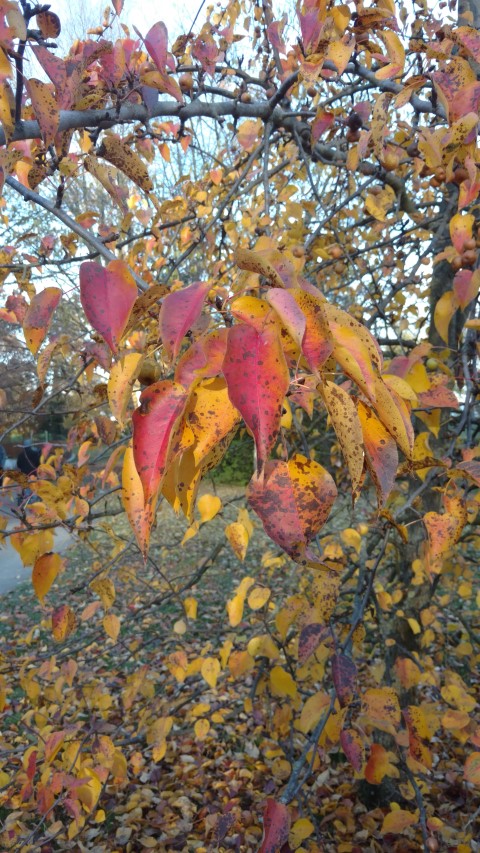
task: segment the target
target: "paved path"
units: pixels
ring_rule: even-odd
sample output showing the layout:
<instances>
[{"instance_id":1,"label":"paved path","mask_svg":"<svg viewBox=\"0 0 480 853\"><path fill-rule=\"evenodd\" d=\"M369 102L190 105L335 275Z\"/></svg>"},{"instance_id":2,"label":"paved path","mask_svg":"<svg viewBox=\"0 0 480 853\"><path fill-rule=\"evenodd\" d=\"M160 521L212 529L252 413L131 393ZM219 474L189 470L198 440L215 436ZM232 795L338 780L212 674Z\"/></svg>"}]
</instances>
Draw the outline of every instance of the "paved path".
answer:
<instances>
[{"instance_id":1,"label":"paved path","mask_svg":"<svg viewBox=\"0 0 480 853\"><path fill-rule=\"evenodd\" d=\"M30 580L31 576L32 566L24 567L20 557L16 550L11 545L8 536L0 548L0 596L12 590L20 584ZM70 533L62 528L58 528L55 532L54 545L55 552L63 553L68 548L72 541L72 537ZM0 491L0 515L9 518L7 529L11 529L16 526L16 521L14 517L11 513L11 502L2 497Z\"/></svg>"}]
</instances>

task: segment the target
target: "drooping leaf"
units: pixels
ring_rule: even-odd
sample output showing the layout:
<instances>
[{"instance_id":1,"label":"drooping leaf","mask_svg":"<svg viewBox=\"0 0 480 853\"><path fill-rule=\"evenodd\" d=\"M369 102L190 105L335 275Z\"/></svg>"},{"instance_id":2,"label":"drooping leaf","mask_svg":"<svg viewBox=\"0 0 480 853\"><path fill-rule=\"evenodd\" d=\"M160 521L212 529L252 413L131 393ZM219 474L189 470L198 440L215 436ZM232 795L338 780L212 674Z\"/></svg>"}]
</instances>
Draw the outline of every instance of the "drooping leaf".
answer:
<instances>
[{"instance_id":1,"label":"drooping leaf","mask_svg":"<svg viewBox=\"0 0 480 853\"><path fill-rule=\"evenodd\" d=\"M270 461L266 464L263 478L254 476L247 489L248 501L261 520L267 534L297 562L304 563L316 559L308 550L308 545L321 528L327 519L337 494L336 486L330 475L321 465L297 453L288 462Z\"/></svg>"},{"instance_id":2,"label":"drooping leaf","mask_svg":"<svg viewBox=\"0 0 480 853\"><path fill-rule=\"evenodd\" d=\"M59 106L49 84L33 78L26 79L26 87L31 100L34 112L39 124L44 141L47 147L53 144L58 130L60 117Z\"/></svg>"},{"instance_id":3,"label":"drooping leaf","mask_svg":"<svg viewBox=\"0 0 480 853\"><path fill-rule=\"evenodd\" d=\"M365 779L371 784L380 784L386 776L399 778L400 774L397 768L393 762L393 755L389 752L381 745L377 743L372 743L369 758L365 770Z\"/></svg>"},{"instance_id":4,"label":"drooping leaf","mask_svg":"<svg viewBox=\"0 0 480 853\"><path fill-rule=\"evenodd\" d=\"M354 661L345 654L337 653L332 657L332 678L336 693L341 707L345 707L351 702L356 690L357 669Z\"/></svg>"},{"instance_id":5,"label":"drooping leaf","mask_svg":"<svg viewBox=\"0 0 480 853\"><path fill-rule=\"evenodd\" d=\"M81 264L80 269L80 289L82 305L88 320L95 330L101 334L114 353L118 351L118 346L128 322L129 316L137 296L137 287L127 265L122 260L112 260L106 268L93 261L88 261Z\"/></svg>"},{"instance_id":6,"label":"drooping leaf","mask_svg":"<svg viewBox=\"0 0 480 853\"><path fill-rule=\"evenodd\" d=\"M130 446L125 449L122 473L122 501L129 521L142 554L148 552L150 533L154 518L155 508L153 501L145 504L144 493L142 483L134 462L133 450Z\"/></svg>"},{"instance_id":7,"label":"drooping leaf","mask_svg":"<svg viewBox=\"0 0 480 853\"><path fill-rule=\"evenodd\" d=\"M118 137L113 135L105 135L97 152L102 157L115 166L136 184L146 193L152 192L153 184L144 161L133 151L131 147Z\"/></svg>"},{"instance_id":8,"label":"drooping leaf","mask_svg":"<svg viewBox=\"0 0 480 853\"><path fill-rule=\"evenodd\" d=\"M228 331L227 327L213 331L195 341L180 357L175 370L175 381L187 387L191 387L195 383L204 378L213 378L221 373L227 345Z\"/></svg>"},{"instance_id":9,"label":"drooping leaf","mask_svg":"<svg viewBox=\"0 0 480 853\"><path fill-rule=\"evenodd\" d=\"M298 650L298 657L300 664L305 663L318 647L322 643L326 641L331 635L329 627L323 624L317 623L310 623L303 627L299 635Z\"/></svg>"},{"instance_id":10,"label":"drooping leaf","mask_svg":"<svg viewBox=\"0 0 480 853\"><path fill-rule=\"evenodd\" d=\"M159 334L168 358L173 360L178 356L182 342L187 332L196 321L201 313L205 297L210 288L210 283L198 281L185 288L169 293L163 300L159 316Z\"/></svg>"},{"instance_id":11,"label":"drooping leaf","mask_svg":"<svg viewBox=\"0 0 480 853\"><path fill-rule=\"evenodd\" d=\"M232 431L240 421L240 415L232 403L227 384L222 377L202 381L194 390L186 410L185 415L195 438L195 443L192 449L195 465L199 466L218 443L222 439Z\"/></svg>"},{"instance_id":12,"label":"drooping leaf","mask_svg":"<svg viewBox=\"0 0 480 853\"><path fill-rule=\"evenodd\" d=\"M64 559L58 554L50 552L37 558L32 571L32 583L36 594L38 598L42 603L52 584L65 565Z\"/></svg>"},{"instance_id":13,"label":"drooping leaf","mask_svg":"<svg viewBox=\"0 0 480 853\"><path fill-rule=\"evenodd\" d=\"M107 391L110 408L113 415L121 426L123 426L127 408L132 396L133 387L139 372L143 358L143 354L130 352L126 354L113 365L111 369L107 385Z\"/></svg>"},{"instance_id":14,"label":"drooping leaf","mask_svg":"<svg viewBox=\"0 0 480 853\"><path fill-rule=\"evenodd\" d=\"M244 525L240 522L233 522L225 527L225 535L238 559L243 562L245 558L250 537Z\"/></svg>"},{"instance_id":15,"label":"drooping leaf","mask_svg":"<svg viewBox=\"0 0 480 853\"><path fill-rule=\"evenodd\" d=\"M154 24L149 30L145 38L145 46L156 65L159 71L163 72L166 69L168 53L168 31L164 23L160 21Z\"/></svg>"},{"instance_id":16,"label":"drooping leaf","mask_svg":"<svg viewBox=\"0 0 480 853\"><path fill-rule=\"evenodd\" d=\"M277 853L288 840L289 830L290 832L291 817L287 806L270 798L267 801L263 814L263 838L258 853Z\"/></svg>"},{"instance_id":17,"label":"drooping leaf","mask_svg":"<svg viewBox=\"0 0 480 853\"><path fill-rule=\"evenodd\" d=\"M459 303L456 293L452 291L448 291L442 295L435 305L434 318L434 325L439 335L444 342L448 344L449 336L449 326L452 319L459 307Z\"/></svg>"},{"instance_id":18,"label":"drooping leaf","mask_svg":"<svg viewBox=\"0 0 480 853\"><path fill-rule=\"evenodd\" d=\"M184 411L189 393L181 386L176 383L166 380L151 385L142 392L139 408L132 415L133 429L133 449L135 464L143 486L146 503L152 500L160 488L169 460L169 454L173 433Z\"/></svg>"},{"instance_id":19,"label":"drooping leaf","mask_svg":"<svg viewBox=\"0 0 480 853\"><path fill-rule=\"evenodd\" d=\"M362 478L364 463L364 457L363 436L361 424L354 401L344 388L332 382L326 381L323 386L326 407L339 442L352 480L353 500L357 499Z\"/></svg>"},{"instance_id":20,"label":"drooping leaf","mask_svg":"<svg viewBox=\"0 0 480 853\"><path fill-rule=\"evenodd\" d=\"M340 734L340 743L344 753L350 763L356 772L360 772L362 768L365 758L365 747L361 736L357 730L352 728L344 728Z\"/></svg>"},{"instance_id":21,"label":"drooping leaf","mask_svg":"<svg viewBox=\"0 0 480 853\"><path fill-rule=\"evenodd\" d=\"M261 333L254 328L244 325L238 325L230 328L223 369L232 403L240 413L254 438L257 452L257 469L261 471L269 454L277 439L282 415L283 401L289 385L289 375L277 329L272 325L266 327Z\"/></svg>"},{"instance_id":22,"label":"drooping leaf","mask_svg":"<svg viewBox=\"0 0 480 853\"><path fill-rule=\"evenodd\" d=\"M200 515L202 523L206 523L214 518L222 508L222 503L220 498L217 495L205 494L198 499L197 505Z\"/></svg>"},{"instance_id":23,"label":"drooping leaf","mask_svg":"<svg viewBox=\"0 0 480 853\"><path fill-rule=\"evenodd\" d=\"M61 298L62 294L61 290L56 287L48 287L35 295L32 299L27 309L23 322L23 329L27 345L31 353L35 355L46 336L52 319L53 314Z\"/></svg>"},{"instance_id":24,"label":"drooping leaf","mask_svg":"<svg viewBox=\"0 0 480 853\"><path fill-rule=\"evenodd\" d=\"M67 605L62 605L54 611L52 615L52 632L54 639L59 642L67 638L74 630L76 626L76 619L74 611Z\"/></svg>"},{"instance_id":25,"label":"drooping leaf","mask_svg":"<svg viewBox=\"0 0 480 853\"><path fill-rule=\"evenodd\" d=\"M378 502L380 506L384 504L393 488L398 465L398 454L396 442L369 406L359 401L357 409L362 429L366 463L376 489Z\"/></svg>"}]
</instances>

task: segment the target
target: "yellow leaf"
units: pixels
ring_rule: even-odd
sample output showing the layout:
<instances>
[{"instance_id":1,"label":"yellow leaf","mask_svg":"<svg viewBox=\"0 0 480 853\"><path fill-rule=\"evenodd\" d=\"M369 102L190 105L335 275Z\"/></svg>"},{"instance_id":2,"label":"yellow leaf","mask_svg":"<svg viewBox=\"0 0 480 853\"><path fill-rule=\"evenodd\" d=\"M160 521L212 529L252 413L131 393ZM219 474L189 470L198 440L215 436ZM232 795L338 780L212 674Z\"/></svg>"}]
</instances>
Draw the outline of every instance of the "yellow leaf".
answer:
<instances>
[{"instance_id":1,"label":"yellow leaf","mask_svg":"<svg viewBox=\"0 0 480 853\"><path fill-rule=\"evenodd\" d=\"M65 562L58 554L52 553L47 553L38 558L35 562L32 573L32 583L36 594L38 598L42 603L52 584L58 575L64 568Z\"/></svg>"},{"instance_id":2,"label":"yellow leaf","mask_svg":"<svg viewBox=\"0 0 480 853\"><path fill-rule=\"evenodd\" d=\"M244 605L246 595L250 587L255 583L255 579L247 576L243 579L238 587L234 598L227 602L227 611L231 627L235 627L242 621Z\"/></svg>"},{"instance_id":3,"label":"yellow leaf","mask_svg":"<svg viewBox=\"0 0 480 853\"><path fill-rule=\"evenodd\" d=\"M111 579L107 577L103 577L93 580L90 584L90 589L100 597L104 609L107 610L113 605L116 596L115 591L115 587Z\"/></svg>"},{"instance_id":4,"label":"yellow leaf","mask_svg":"<svg viewBox=\"0 0 480 853\"><path fill-rule=\"evenodd\" d=\"M408 827L418 823L418 812L412 813L402 809L397 808L386 815L383 821L381 832L384 836L389 833L400 834Z\"/></svg>"},{"instance_id":5,"label":"yellow leaf","mask_svg":"<svg viewBox=\"0 0 480 853\"><path fill-rule=\"evenodd\" d=\"M302 734L306 734L316 726L330 704L330 697L325 692L321 691L309 696L302 709L300 719L296 726Z\"/></svg>"},{"instance_id":6,"label":"yellow leaf","mask_svg":"<svg viewBox=\"0 0 480 853\"><path fill-rule=\"evenodd\" d=\"M248 597L248 603L249 607L253 610L257 610L263 607L268 601L270 597L271 593L270 589L261 587L255 587L250 593Z\"/></svg>"},{"instance_id":7,"label":"yellow leaf","mask_svg":"<svg viewBox=\"0 0 480 853\"><path fill-rule=\"evenodd\" d=\"M206 737L210 729L210 722L205 719L201 719L196 721L194 725L194 729L195 735L198 740L204 740Z\"/></svg>"},{"instance_id":8,"label":"yellow leaf","mask_svg":"<svg viewBox=\"0 0 480 853\"><path fill-rule=\"evenodd\" d=\"M115 643L117 639L120 631L120 620L114 613L110 613L106 614L103 620L103 626L106 633Z\"/></svg>"},{"instance_id":9,"label":"yellow leaf","mask_svg":"<svg viewBox=\"0 0 480 853\"><path fill-rule=\"evenodd\" d=\"M184 536L180 545L184 546L188 541L196 536L199 530L199 525L196 520L185 532Z\"/></svg>"},{"instance_id":10,"label":"yellow leaf","mask_svg":"<svg viewBox=\"0 0 480 853\"><path fill-rule=\"evenodd\" d=\"M448 344L448 334L450 322L457 310L459 306L458 300L453 291L448 291L442 295L436 304L434 315L434 325L439 335L444 342Z\"/></svg>"},{"instance_id":11,"label":"yellow leaf","mask_svg":"<svg viewBox=\"0 0 480 853\"><path fill-rule=\"evenodd\" d=\"M274 666L270 673L270 684L273 695L280 696L288 696L293 699L295 699L297 695L297 686L292 676L281 666Z\"/></svg>"},{"instance_id":12,"label":"yellow leaf","mask_svg":"<svg viewBox=\"0 0 480 853\"><path fill-rule=\"evenodd\" d=\"M220 662L215 658L209 657L204 659L201 668L201 674L204 679L212 689L215 688L220 672Z\"/></svg>"},{"instance_id":13,"label":"yellow leaf","mask_svg":"<svg viewBox=\"0 0 480 853\"><path fill-rule=\"evenodd\" d=\"M197 600L193 597L187 597L183 602L185 613L188 619L196 620L197 616L197 612L198 606Z\"/></svg>"},{"instance_id":14,"label":"yellow leaf","mask_svg":"<svg viewBox=\"0 0 480 853\"><path fill-rule=\"evenodd\" d=\"M82 778L88 778L89 781L77 789L77 796L80 801L88 813L92 812L97 802L103 787L100 778L94 770L87 766L82 766L80 774Z\"/></svg>"},{"instance_id":15,"label":"yellow leaf","mask_svg":"<svg viewBox=\"0 0 480 853\"><path fill-rule=\"evenodd\" d=\"M297 850L303 841L311 836L315 829L314 824L309 819L301 818L295 822L291 828L288 841L289 845L293 850Z\"/></svg>"},{"instance_id":16,"label":"yellow leaf","mask_svg":"<svg viewBox=\"0 0 480 853\"><path fill-rule=\"evenodd\" d=\"M241 522L234 522L226 526L225 530L225 534L237 558L242 561L245 559L249 541L249 535L247 530Z\"/></svg>"},{"instance_id":17,"label":"yellow leaf","mask_svg":"<svg viewBox=\"0 0 480 853\"><path fill-rule=\"evenodd\" d=\"M201 519L201 523L205 523L213 519L222 508L222 504L220 498L217 496L209 494L204 494L198 499L197 504Z\"/></svg>"},{"instance_id":18,"label":"yellow leaf","mask_svg":"<svg viewBox=\"0 0 480 853\"><path fill-rule=\"evenodd\" d=\"M19 554L22 560L24 566L34 565L37 558L48 552L52 552L54 540L53 530L49 529L35 532L21 533L13 533L10 537L10 541L12 545Z\"/></svg>"},{"instance_id":19,"label":"yellow leaf","mask_svg":"<svg viewBox=\"0 0 480 853\"><path fill-rule=\"evenodd\" d=\"M138 353L129 353L122 358L112 366L107 386L107 391L110 408L114 416L121 426L123 426L126 412L132 394L133 386L140 370L143 355Z\"/></svg>"},{"instance_id":20,"label":"yellow leaf","mask_svg":"<svg viewBox=\"0 0 480 853\"><path fill-rule=\"evenodd\" d=\"M259 657L266 657L271 660L279 658L279 650L271 636L268 633L254 637L249 641L247 649L249 654L252 658Z\"/></svg>"}]
</instances>

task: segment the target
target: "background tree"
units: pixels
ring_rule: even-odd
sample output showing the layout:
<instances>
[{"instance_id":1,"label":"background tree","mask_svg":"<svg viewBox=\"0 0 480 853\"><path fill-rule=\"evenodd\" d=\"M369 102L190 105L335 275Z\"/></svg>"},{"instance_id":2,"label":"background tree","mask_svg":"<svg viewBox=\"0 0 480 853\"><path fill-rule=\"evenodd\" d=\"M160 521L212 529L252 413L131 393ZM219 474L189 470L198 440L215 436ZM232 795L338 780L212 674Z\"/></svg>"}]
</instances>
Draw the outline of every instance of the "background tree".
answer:
<instances>
[{"instance_id":1,"label":"background tree","mask_svg":"<svg viewBox=\"0 0 480 853\"><path fill-rule=\"evenodd\" d=\"M468 8L457 26L455 9L383 1L372 6L306 2L284 12L269 3L232 3L210 9L172 44L164 24L156 23L143 38L124 30L112 39L124 4L116 0L101 25L63 59L54 51L61 20L49 9L4 3L3 80L0 95L5 226L13 236L2 249L3 320L19 328L36 363L37 380L32 381L31 415L56 405L70 419L67 448L48 453L31 488L38 500L18 512L18 524L5 532L33 572L33 586L45 609L42 624L60 646L34 650L17 673L7 662L4 673L27 697L19 713L30 734L20 768L5 776L5 845L96 843L92 829L139 778L146 798L159 763L203 799L206 779L199 770L191 787L181 774L181 748L216 764L217 732L225 719L218 693L246 719L232 735L235 749L251 759L221 801L213 793L204 808L179 805L192 818L187 831L163 805L154 823L148 815L145 845L179 849L224 843L242 849L348 849L383 838L384 849L438 849L440 844L469 845L478 808L479 736L474 719L477 651L475 546L480 478L475 403L478 390L478 125L480 37ZM205 493L205 483L239 431L253 440L246 509L234 494ZM51 531L58 525L78 533L95 555L62 597L62 559L54 551ZM218 559L228 586L212 625L194 627L204 582ZM172 548L181 542L177 532L165 542L165 502L184 514L189 525L183 536L197 558L187 571L172 571ZM32 52L49 82L25 76L25 58ZM461 815L447 822L441 802L461 795ZM20 195L30 212L18 232L11 208ZM246 553L264 532L274 543L259 556ZM205 553L202 538L210 527L223 536ZM230 568L225 543L249 573ZM120 842L107 825L102 842L107 850ZM29 422L23 413L2 435ZM336 803L344 783L352 801ZM42 211L30 231L31 210ZM126 513L130 534L116 517ZM263 843L257 825L263 811Z\"/></svg>"}]
</instances>

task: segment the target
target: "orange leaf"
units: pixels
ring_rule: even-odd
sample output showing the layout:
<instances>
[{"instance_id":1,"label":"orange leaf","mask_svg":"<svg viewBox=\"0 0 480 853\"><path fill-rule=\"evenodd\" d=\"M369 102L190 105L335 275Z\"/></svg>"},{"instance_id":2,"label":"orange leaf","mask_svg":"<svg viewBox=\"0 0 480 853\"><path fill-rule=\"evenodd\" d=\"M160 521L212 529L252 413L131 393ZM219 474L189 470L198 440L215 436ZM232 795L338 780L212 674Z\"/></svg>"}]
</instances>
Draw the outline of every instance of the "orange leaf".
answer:
<instances>
[{"instance_id":1,"label":"orange leaf","mask_svg":"<svg viewBox=\"0 0 480 853\"><path fill-rule=\"evenodd\" d=\"M373 743L371 746L370 755L365 770L365 780L371 784L380 784L385 776L399 777L399 772L395 765L391 762L391 753L387 752L381 744Z\"/></svg>"},{"instance_id":2,"label":"orange leaf","mask_svg":"<svg viewBox=\"0 0 480 853\"><path fill-rule=\"evenodd\" d=\"M72 633L76 626L76 619L74 611L67 605L62 605L52 613L52 633L55 640L60 641L64 640Z\"/></svg>"},{"instance_id":3,"label":"orange leaf","mask_svg":"<svg viewBox=\"0 0 480 853\"><path fill-rule=\"evenodd\" d=\"M371 408L359 401L357 410L362 429L366 463L376 489L379 506L383 505L387 499L394 485L396 473L398 466L398 455L396 443L384 426L374 413Z\"/></svg>"},{"instance_id":4,"label":"orange leaf","mask_svg":"<svg viewBox=\"0 0 480 853\"><path fill-rule=\"evenodd\" d=\"M50 552L38 557L34 565L32 573L32 582L36 595L42 603L52 584L58 575L64 568L65 562L60 555Z\"/></svg>"},{"instance_id":5,"label":"orange leaf","mask_svg":"<svg viewBox=\"0 0 480 853\"><path fill-rule=\"evenodd\" d=\"M34 296L25 314L23 325L23 329L27 345L31 353L35 355L45 338L54 312L60 300L62 293L60 289L56 287L48 287Z\"/></svg>"},{"instance_id":6,"label":"orange leaf","mask_svg":"<svg viewBox=\"0 0 480 853\"><path fill-rule=\"evenodd\" d=\"M336 486L331 476L321 465L297 453L288 462L268 461L265 467L264 478L253 477L247 489L247 495L249 502L262 521L266 533L296 561L303 563L317 558L309 553L307 546L326 521L337 494Z\"/></svg>"}]
</instances>

